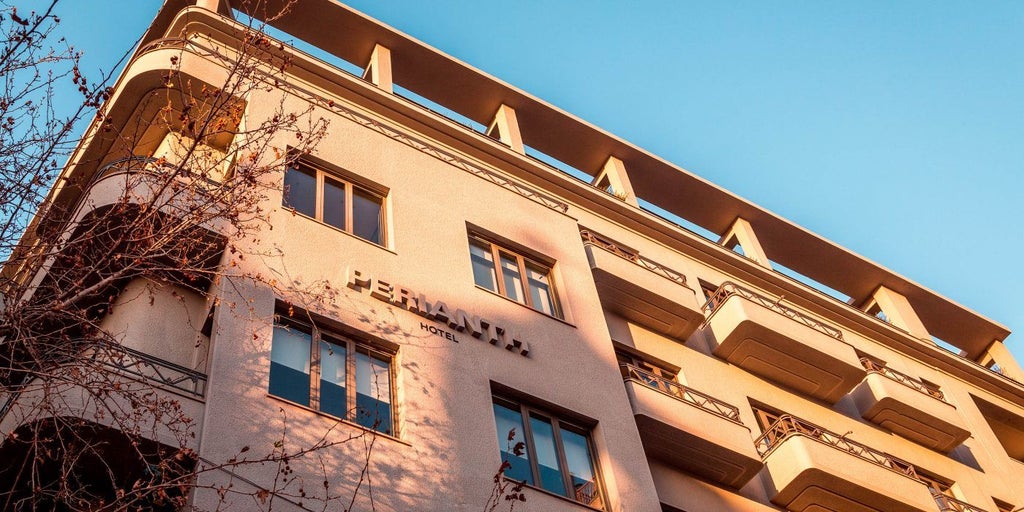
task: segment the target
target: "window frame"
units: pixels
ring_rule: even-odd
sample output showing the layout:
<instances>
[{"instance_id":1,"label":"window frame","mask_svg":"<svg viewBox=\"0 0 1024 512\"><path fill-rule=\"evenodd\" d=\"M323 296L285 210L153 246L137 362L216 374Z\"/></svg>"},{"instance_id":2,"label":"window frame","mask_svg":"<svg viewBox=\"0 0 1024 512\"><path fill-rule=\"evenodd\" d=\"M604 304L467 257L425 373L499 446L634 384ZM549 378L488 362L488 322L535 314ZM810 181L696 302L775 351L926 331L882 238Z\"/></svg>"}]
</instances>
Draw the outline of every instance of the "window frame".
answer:
<instances>
[{"instance_id":1,"label":"window frame","mask_svg":"<svg viewBox=\"0 0 1024 512\"><path fill-rule=\"evenodd\" d=\"M279 326L288 329L296 329L310 335L309 374L309 403L305 404L271 393L269 385L270 374L268 369L267 393L275 398L307 408L319 414L325 415L382 435L398 438L400 433L396 402L397 391L396 387L397 377L396 351L384 349L373 344L339 331L319 328L312 322L308 323L282 314L275 314L273 325L275 329ZM388 361L388 387L390 411L390 432L359 423L359 409L357 403L357 365L356 358L358 353ZM341 416L322 410L320 401L321 395L320 383L322 378L321 343L328 343L345 349L345 416ZM274 342L272 334L271 339L272 347Z\"/></svg>"},{"instance_id":2,"label":"window frame","mask_svg":"<svg viewBox=\"0 0 1024 512\"><path fill-rule=\"evenodd\" d=\"M559 299L559 295L555 283L553 264L549 264L543 260L527 254L521 250L510 248L508 244L502 244L484 236L474 233L469 233L469 245L488 245L487 251L490 255L496 290L489 289L477 283L474 275L474 284L478 287L500 295L509 300L526 306L533 310L560 320L565 320L564 312ZM534 301L531 293L529 272L532 264L533 269L544 270L543 274L547 282L552 311L550 313L538 308ZM505 282L502 255L509 256L515 259L521 285L522 301L515 299L509 295ZM472 250L470 248L470 256L471 270L473 269Z\"/></svg>"},{"instance_id":3,"label":"window frame","mask_svg":"<svg viewBox=\"0 0 1024 512\"><path fill-rule=\"evenodd\" d=\"M571 500L576 503L595 509L605 510L608 502L595 443L593 437L593 426L586 426L587 422L576 421L563 415L554 414L546 409L536 407L524 401L499 393L493 393L491 403L519 412L523 430L522 435L530 467L530 473L533 483L522 482L526 486ZM600 507L578 501L574 496L567 495L574 489L561 431L563 428L583 436L586 440L597 495L600 501ZM531 422L531 417L537 417L548 421L552 428L552 437L557 458L562 475L562 484L566 491L564 495L543 487ZM500 452L500 447L507 433L497 432Z\"/></svg>"},{"instance_id":4,"label":"window frame","mask_svg":"<svg viewBox=\"0 0 1024 512\"><path fill-rule=\"evenodd\" d=\"M320 166L314 165L304 161L300 161L292 165L287 166L285 170L285 181L288 172L305 170L310 171L314 174L315 181L314 192L314 215L311 217L292 205L287 204L288 191L283 188L287 185L282 184L282 208L337 230L342 231L359 239L387 249L389 232L387 223L388 215L388 191L382 187L370 185L342 174L325 170ZM355 189L359 189L371 198L380 199L380 212L378 216L378 221L380 228L379 242L357 235L354 229L354 203ZM328 179L342 185L344 189L344 209L345 227L340 227L327 222L323 219L324 211L324 186Z\"/></svg>"}]
</instances>

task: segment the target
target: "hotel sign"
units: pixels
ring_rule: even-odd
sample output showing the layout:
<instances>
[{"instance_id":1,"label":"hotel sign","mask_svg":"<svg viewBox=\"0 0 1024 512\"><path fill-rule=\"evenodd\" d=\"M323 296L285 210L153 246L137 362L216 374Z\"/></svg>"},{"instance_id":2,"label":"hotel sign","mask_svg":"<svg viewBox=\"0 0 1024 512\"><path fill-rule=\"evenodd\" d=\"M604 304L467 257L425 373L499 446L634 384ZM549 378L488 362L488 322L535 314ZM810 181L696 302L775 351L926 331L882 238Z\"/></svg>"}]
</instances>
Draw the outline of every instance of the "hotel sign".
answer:
<instances>
[{"instance_id":1,"label":"hotel sign","mask_svg":"<svg viewBox=\"0 0 1024 512\"><path fill-rule=\"evenodd\" d=\"M511 352L528 357L530 352L529 343L520 340L507 329L479 316L468 313L464 309L450 307L443 301L430 302L424 294L417 293L406 287L370 276L360 270L350 269L347 287L360 292L369 292L370 296L446 326L460 333L464 333L495 346L502 347ZM454 333L421 322L421 329L454 342L459 341Z\"/></svg>"}]
</instances>

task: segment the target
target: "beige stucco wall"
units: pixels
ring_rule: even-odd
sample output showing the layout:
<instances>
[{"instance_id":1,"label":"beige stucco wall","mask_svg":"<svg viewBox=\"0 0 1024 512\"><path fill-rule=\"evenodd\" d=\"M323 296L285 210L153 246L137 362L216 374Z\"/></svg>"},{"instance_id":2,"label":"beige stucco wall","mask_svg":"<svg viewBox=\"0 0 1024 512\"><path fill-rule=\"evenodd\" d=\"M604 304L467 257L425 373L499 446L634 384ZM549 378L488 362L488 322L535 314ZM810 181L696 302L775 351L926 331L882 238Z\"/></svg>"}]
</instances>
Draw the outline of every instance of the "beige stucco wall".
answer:
<instances>
[{"instance_id":1,"label":"beige stucco wall","mask_svg":"<svg viewBox=\"0 0 1024 512\"><path fill-rule=\"evenodd\" d=\"M429 127L392 110L377 115L364 109L380 91L338 76L347 89L320 93L391 128L384 130L355 121L351 115L316 108L312 116L330 120L330 131L313 156L364 180L388 188L388 247L380 247L281 208L279 192L270 194L265 205L274 229L261 233L259 250L271 255L238 261L237 273L257 273L277 283L279 291L241 278L226 280L210 292L218 301L209 348L153 340L190 338L205 317L206 300L193 295L181 301L158 283L134 283L121 297L105 327L129 345L208 372L209 382L198 443L201 457L214 461L232 458L246 445L255 455L270 451L286 430L285 448L294 450L325 438L334 445L322 457L293 460L296 475L316 484L303 486L311 495L324 494L323 479L331 495L350 495L368 452L376 510L480 510L486 501L500 460L491 402L492 383L596 421L593 438L611 510L658 510L660 500L684 510L772 510L769 469L735 492L708 484L645 456L613 353L612 339L681 368L679 381L738 407L752 439L759 434L751 404L762 404L804 418L956 482L956 493L976 506L995 510L991 497L1024 505L1024 490L1015 484L1024 476L1024 464L1008 458L971 397L975 395L1024 417L1024 403L1013 403L898 351L852 322L841 325L845 342L901 371L939 384L973 436L949 455L929 450L863 419L849 395L831 405L791 391L714 356L707 331L699 329L683 344L603 311L579 232L582 227L596 230L685 275L693 291L701 279L715 284L729 279L758 289L765 282L734 262L738 255L710 245L704 258L664 245L586 204L572 204L564 214L480 178L424 148L423 140L484 168L523 174L494 142L452 136L439 117ZM400 424L399 439L369 435L359 428L268 396L267 380L275 300L283 300L397 346L397 406ZM551 318L473 285L468 252L467 226L504 238L557 262L553 273L566 320ZM529 358L458 333L458 344L430 334L420 324L437 324L344 286L353 269L398 284L506 326L530 345ZM584 510L581 506L529 489L522 510ZM248 99L249 123L271 116L283 93L258 92ZM278 468L256 465L237 469L248 480L270 484ZM303 111L309 104L296 96L285 97L285 109ZM199 491L195 505L212 509L213 491ZM824 320L825 310L797 297L809 315ZM217 472L201 476L202 485L227 481L229 475ZM229 509L244 510L253 503L244 498ZM365 495L356 502L357 511L370 508ZM311 300L310 289L321 293L325 300ZM187 72L217 74L201 66ZM276 145L285 149L290 141L282 136ZM270 183L279 189L283 174ZM536 182L558 182L542 176Z\"/></svg>"}]
</instances>

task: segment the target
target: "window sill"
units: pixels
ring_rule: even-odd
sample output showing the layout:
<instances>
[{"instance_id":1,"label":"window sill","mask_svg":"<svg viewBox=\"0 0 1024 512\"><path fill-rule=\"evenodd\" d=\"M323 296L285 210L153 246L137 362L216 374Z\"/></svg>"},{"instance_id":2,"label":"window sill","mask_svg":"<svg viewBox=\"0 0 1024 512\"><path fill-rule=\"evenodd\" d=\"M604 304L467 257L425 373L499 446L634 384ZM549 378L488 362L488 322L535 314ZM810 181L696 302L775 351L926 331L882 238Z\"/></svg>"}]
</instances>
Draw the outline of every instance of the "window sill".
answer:
<instances>
[{"instance_id":1,"label":"window sill","mask_svg":"<svg viewBox=\"0 0 1024 512\"><path fill-rule=\"evenodd\" d=\"M267 393L265 396L276 401L278 401L296 408L328 419L333 420L351 427L362 430L369 434L390 440L408 446L412 446L412 444L399 438L361 425L346 419L335 416L316 410L304 405Z\"/></svg>"},{"instance_id":2,"label":"window sill","mask_svg":"<svg viewBox=\"0 0 1024 512\"><path fill-rule=\"evenodd\" d=\"M358 236L345 230L318 220L287 206L282 206L282 210L291 214L295 217L300 217L337 232L364 243L383 250L392 254L397 255L397 252L388 247L371 241Z\"/></svg>"},{"instance_id":3,"label":"window sill","mask_svg":"<svg viewBox=\"0 0 1024 512\"><path fill-rule=\"evenodd\" d=\"M575 329L576 325L567 320L559 318L541 311L535 309L527 305L509 298L494 291L476 284L474 286L478 289L500 298L513 304L515 304L527 310L541 315L564 324Z\"/></svg>"},{"instance_id":4,"label":"window sill","mask_svg":"<svg viewBox=\"0 0 1024 512\"><path fill-rule=\"evenodd\" d=\"M602 512L606 512L606 510L602 508L597 508L577 501L569 497L552 492L537 486L526 483L523 483L523 488L532 490L561 500L575 505L587 510ZM515 480L507 479L512 482L519 482ZM527 498L527 502L529 502L529 498Z\"/></svg>"}]
</instances>

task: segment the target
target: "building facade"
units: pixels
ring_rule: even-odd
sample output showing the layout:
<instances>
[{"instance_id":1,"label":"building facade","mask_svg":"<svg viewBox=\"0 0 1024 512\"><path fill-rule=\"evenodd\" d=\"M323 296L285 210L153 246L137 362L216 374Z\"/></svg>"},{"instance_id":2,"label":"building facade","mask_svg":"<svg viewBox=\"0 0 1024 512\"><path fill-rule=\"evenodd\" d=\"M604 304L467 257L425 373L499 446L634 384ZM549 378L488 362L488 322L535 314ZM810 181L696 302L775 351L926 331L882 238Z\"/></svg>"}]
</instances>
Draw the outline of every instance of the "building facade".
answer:
<instances>
[{"instance_id":1,"label":"building facade","mask_svg":"<svg viewBox=\"0 0 1024 512\"><path fill-rule=\"evenodd\" d=\"M735 510L854 511L1010 511L1024 502L1024 373L1003 345L1007 328L375 20L329 0L302 0L281 16L268 16L275 5L242 13L223 0L167 0L119 80L106 109L115 133L145 133L126 150L95 124L64 173L88 187L53 189L50 203L71 205L72 225L123 194L131 158L173 165L178 146L194 146L183 127L148 131L141 114L168 86L167 71L219 88L226 70L212 55L239 51L246 22L262 21L320 51L323 59L287 45L276 50L287 59L286 79L247 91L239 124L257 126L281 107L328 121L320 143L275 171L261 200L267 227L256 237L228 241L215 266L236 268L191 288L175 280L127 279L97 323L147 369L116 368L132 382L149 382L178 401L194 435L183 441L159 424L146 434L156 443L189 445L202 465L234 460L244 448L275 447L287 426L287 446L329 445L289 464L311 498L354 495L354 510L482 510L489 501L499 467L509 481L525 481L516 510L699 511ZM251 510L267 503L216 490L228 481L242 489L271 488L282 473L272 464L201 473L188 503L199 509ZM11 393L0 422L5 437L21 428L35 397ZM199 157L228 161L217 180L234 180L245 160L229 137ZM83 399L69 401L67 414L95 414ZM296 142L280 132L269 146L288 152ZM276 508L302 510L301 499L273 502Z\"/></svg>"}]
</instances>

